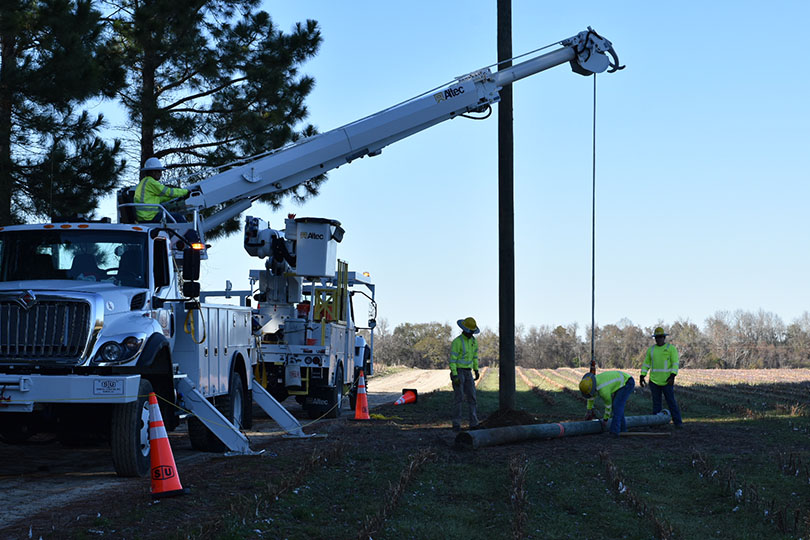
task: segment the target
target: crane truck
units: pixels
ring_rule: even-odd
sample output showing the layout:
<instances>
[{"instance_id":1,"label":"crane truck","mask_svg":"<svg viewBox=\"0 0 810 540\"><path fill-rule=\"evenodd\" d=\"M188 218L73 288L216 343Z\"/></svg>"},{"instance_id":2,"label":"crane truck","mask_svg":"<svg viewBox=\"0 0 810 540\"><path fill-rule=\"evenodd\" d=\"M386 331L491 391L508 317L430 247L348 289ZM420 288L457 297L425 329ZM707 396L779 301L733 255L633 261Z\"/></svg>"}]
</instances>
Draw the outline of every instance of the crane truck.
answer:
<instances>
[{"instance_id":1,"label":"crane truck","mask_svg":"<svg viewBox=\"0 0 810 540\"><path fill-rule=\"evenodd\" d=\"M208 303L199 283L201 260L208 259L207 232L248 209L260 196L280 192L361 157L379 155L385 146L457 116L484 112L499 99L499 92L507 84L568 62L576 73L585 75L622 69L611 43L590 28L558 43L559 48L494 72L487 67L457 78L452 83L349 124L210 172L188 186L192 192L182 203L189 222L177 223L162 205L158 223L138 223L125 193L119 193L118 222L55 220L50 223L0 226L0 439L7 443L21 442L39 430L54 430L66 444L91 435L109 440L115 471L122 476L145 476L149 469L148 393L156 392L169 431L186 419L193 447L206 450L252 453L242 429L250 427L254 400L291 435L304 436L299 423L278 401L292 393L314 414L339 414L343 389L350 385L357 368L372 368L351 313L351 286L366 288L373 298L373 284L334 261L336 245L344 232L336 220L317 218L287 219L283 233L252 217L245 224L245 246L250 254L266 260L265 267L250 274L259 285L258 306L219 304Z\"/></svg>"}]
</instances>

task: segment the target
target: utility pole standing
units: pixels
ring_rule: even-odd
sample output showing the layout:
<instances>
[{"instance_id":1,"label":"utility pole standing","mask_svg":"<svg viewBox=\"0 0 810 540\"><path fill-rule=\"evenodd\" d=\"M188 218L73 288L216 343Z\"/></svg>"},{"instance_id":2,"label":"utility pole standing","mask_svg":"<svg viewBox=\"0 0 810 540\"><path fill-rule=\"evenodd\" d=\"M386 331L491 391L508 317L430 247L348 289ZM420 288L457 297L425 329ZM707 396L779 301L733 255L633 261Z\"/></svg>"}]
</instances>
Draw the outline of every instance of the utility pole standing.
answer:
<instances>
[{"instance_id":1,"label":"utility pole standing","mask_svg":"<svg viewBox=\"0 0 810 540\"><path fill-rule=\"evenodd\" d=\"M504 85L500 93L500 101L498 105L498 156L499 178L499 410L515 410L515 268L514 237L514 214L513 111L512 84ZM497 0L497 54L499 71L512 66L512 41L511 0Z\"/></svg>"}]
</instances>

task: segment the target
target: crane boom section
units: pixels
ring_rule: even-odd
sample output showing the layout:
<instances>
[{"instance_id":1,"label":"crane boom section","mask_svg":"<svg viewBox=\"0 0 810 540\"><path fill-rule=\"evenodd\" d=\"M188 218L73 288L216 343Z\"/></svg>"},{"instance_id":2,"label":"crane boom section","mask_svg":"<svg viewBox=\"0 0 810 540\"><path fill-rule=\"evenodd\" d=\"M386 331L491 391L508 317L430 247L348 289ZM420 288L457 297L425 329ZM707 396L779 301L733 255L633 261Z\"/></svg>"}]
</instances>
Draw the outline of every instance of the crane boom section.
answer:
<instances>
[{"instance_id":1,"label":"crane boom section","mask_svg":"<svg viewBox=\"0 0 810 540\"><path fill-rule=\"evenodd\" d=\"M377 155L386 146L444 121L466 113L485 111L490 105L499 101L499 91L507 84L570 61L575 72L587 75L605 70L610 66L613 71L621 68L610 43L590 29L562 42L561 48L493 73L487 68L459 77L451 84L344 126L297 142L213 175L191 186L192 193L185 203L191 209L221 207L219 212L205 219L200 228L205 232L245 210L258 197L287 190L358 158ZM611 63L605 52L613 56L615 63Z\"/></svg>"}]
</instances>

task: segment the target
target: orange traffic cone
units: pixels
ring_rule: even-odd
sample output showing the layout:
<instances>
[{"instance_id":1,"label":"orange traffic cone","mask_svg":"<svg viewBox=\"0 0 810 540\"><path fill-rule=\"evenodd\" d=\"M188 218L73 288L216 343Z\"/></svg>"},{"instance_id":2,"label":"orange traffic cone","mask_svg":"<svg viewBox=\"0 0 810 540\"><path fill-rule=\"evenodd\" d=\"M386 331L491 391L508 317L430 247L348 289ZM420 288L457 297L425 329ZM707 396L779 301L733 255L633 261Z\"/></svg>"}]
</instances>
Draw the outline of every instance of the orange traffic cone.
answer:
<instances>
[{"instance_id":1,"label":"orange traffic cone","mask_svg":"<svg viewBox=\"0 0 810 540\"><path fill-rule=\"evenodd\" d=\"M393 404L398 405L412 403L417 403L417 389L403 389L402 392L403 395Z\"/></svg>"},{"instance_id":2,"label":"orange traffic cone","mask_svg":"<svg viewBox=\"0 0 810 540\"><path fill-rule=\"evenodd\" d=\"M355 408L355 420L370 420L365 382L364 373L361 369L359 376L358 385Z\"/></svg>"},{"instance_id":3,"label":"orange traffic cone","mask_svg":"<svg viewBox=\"0 0 810 540\"><path fill-rule=\"evenodd\" d=\"M173 455L155 393L151 392L149 396L149 425L151 476L151 492L153 498L169 497L187 493L187 489L182 488L179 480Z\"/></svg>"}]
</instances>

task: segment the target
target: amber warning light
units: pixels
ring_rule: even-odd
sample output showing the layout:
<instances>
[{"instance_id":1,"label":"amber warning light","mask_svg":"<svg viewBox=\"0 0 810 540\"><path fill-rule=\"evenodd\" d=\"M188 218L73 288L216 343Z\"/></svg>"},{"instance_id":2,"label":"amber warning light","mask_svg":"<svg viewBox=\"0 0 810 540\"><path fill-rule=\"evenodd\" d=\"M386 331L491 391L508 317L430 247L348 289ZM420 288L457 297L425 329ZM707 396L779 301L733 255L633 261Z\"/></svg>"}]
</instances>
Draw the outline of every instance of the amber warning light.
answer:
<instances>
[{"instance_id":1,"label":"amber warning light","mask_svg":"<svg viewBox=\"0 0 810 540\"><path fill-rule=\"evenodd\" d=\"M192 249L197 250L204 250L206 247L206 245L202 243L192 243L191 246Z\"/></svg>"}]
</instances>

